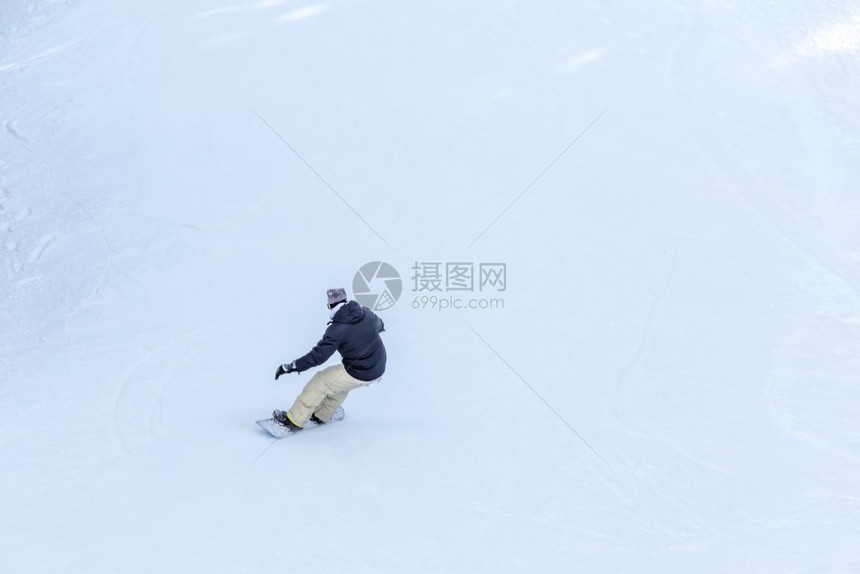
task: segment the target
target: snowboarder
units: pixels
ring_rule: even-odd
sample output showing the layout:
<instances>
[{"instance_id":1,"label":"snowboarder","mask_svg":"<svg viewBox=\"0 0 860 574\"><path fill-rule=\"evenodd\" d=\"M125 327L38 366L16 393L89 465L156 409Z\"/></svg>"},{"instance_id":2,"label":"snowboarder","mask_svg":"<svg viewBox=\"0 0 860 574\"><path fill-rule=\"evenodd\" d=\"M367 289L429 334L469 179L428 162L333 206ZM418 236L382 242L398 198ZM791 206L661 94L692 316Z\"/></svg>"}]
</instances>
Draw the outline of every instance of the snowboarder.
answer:
<instances>
[{"instance_id":1,"label":"snowboarder","mask_svg":"<svg viewBox=\"0 0 860 574\"><path fill-rule=\"evenodd\" d=\"M353 301L348 301L344 288L327 290L327 306L330 311L328 326L322 338L310 352L290 363L281 364L276 371L275 380L284 374L295 372L299 373L322 364L328 360L336 350L340 353L343 362L318 371L307 384L288 412L275 410L272 416L277 422L293 431L301 430L309 419L320 425L330 422L334 413L344 401L350 391L377 382L384 372L387 358L385 347L379 334L384 331L384 323L375 313Z\"/></svg>"}]
</instances>

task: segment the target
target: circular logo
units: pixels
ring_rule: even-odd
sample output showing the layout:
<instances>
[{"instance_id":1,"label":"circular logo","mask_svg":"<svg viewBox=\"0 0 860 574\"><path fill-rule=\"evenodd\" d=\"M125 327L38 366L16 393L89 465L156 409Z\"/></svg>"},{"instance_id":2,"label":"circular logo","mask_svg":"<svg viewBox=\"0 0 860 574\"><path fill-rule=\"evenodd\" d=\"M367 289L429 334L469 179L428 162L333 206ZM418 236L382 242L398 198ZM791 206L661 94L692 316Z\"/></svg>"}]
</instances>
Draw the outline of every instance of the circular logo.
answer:
<instances>
[{"instance_id":1,"label":"circular logo","mask_svg":"<svg viewBox=\"0 0 860 574\"><path fill-rule=\"evenodd\" d=\"M374 311L383 311L392 307L398 300L402 292L402 280L396 269L390 264L379 261L365 263L356 273L353 280L353 294L358 302Z\"/></svg>"}]
</instances>

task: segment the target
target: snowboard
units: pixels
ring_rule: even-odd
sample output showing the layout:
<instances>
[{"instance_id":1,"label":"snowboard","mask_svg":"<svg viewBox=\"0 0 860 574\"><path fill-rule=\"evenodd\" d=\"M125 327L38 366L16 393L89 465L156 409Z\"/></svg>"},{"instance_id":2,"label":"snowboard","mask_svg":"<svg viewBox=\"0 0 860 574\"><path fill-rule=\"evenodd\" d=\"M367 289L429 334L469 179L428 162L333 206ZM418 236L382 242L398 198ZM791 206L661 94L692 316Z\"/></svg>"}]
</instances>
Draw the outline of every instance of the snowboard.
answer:
<instances>
[{"instance_id":1,"label":"snowboard","mask_svg":"<svg viewBox=\"0 0 860 574\"><path fill-rule=\"evenodd\" d=\"M295 434L300 431L294 431L278 423L272 418L271 418L256 421L258 425L269 433L273 438L280 439L290 435ZM345 416L343 407L338 407L333 416L330 424L343 420ZM303 428L304 432L320 425L309 419Z\"/></svg>"}]
</instances>

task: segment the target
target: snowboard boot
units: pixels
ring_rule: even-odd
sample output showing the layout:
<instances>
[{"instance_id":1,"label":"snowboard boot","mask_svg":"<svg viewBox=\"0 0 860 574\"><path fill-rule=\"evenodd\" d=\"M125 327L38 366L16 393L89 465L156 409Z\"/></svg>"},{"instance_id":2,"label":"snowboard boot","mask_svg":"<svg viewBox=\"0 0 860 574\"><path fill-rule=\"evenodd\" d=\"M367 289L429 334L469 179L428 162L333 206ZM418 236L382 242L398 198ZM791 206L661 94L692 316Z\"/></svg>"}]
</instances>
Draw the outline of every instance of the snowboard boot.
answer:
<instances>
[{"instance_id":1,"label":"snowboard boot","mask_svg":"<svg viewBox=\"0 0 860 574\"><path fill-rule=\"evenodd\" d=\"M295 424L289 417L287 411L274 410L273 415L273 419L281 425L286 427L294 432L302 430L304 428Z\"/></svg>"},{"instance_id":2,"label":"snowboard boot","mask_svg":"<svg viewBox=\"0 0 860 574\"><path fill-rule=\"evenodd\" d=\"M326 424L326 422L322 420L315 414L311 415L310 420L317 424L317 425L321 425Z\"/></svg>"}]
</instances>

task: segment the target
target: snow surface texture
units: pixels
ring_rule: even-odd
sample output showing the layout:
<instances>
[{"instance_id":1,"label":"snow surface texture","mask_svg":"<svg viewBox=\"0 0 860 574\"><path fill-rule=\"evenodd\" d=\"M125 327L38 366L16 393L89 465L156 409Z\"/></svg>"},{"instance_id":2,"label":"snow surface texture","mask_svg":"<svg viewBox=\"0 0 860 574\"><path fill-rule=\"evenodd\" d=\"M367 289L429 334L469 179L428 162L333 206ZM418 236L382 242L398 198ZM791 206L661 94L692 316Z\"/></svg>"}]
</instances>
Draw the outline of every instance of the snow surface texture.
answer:
<instances>
[{"instance_id":1,"label":"snow surface texture","mask_svg":"<svg viewBox=\"0 0 860 574\"><path fill-rule=\"evenodd\" d=\"M859 572L860 549L860 8L856 1L706 1L672 2L255 0L114 2L4 0L0 19L0 573L227 572L548 572ZM307 351L323 331L325 288L350 285L356 268L379 259L393 264L404 278L404 296L383 315L390 360L383 382L349 396L346 422L273 444L253 421L289 405L310 373L273 380L274 367ZM434 311L413 308L411 268L415 262L506 262L505 309Z\"/></svg>"}]
</instances>

